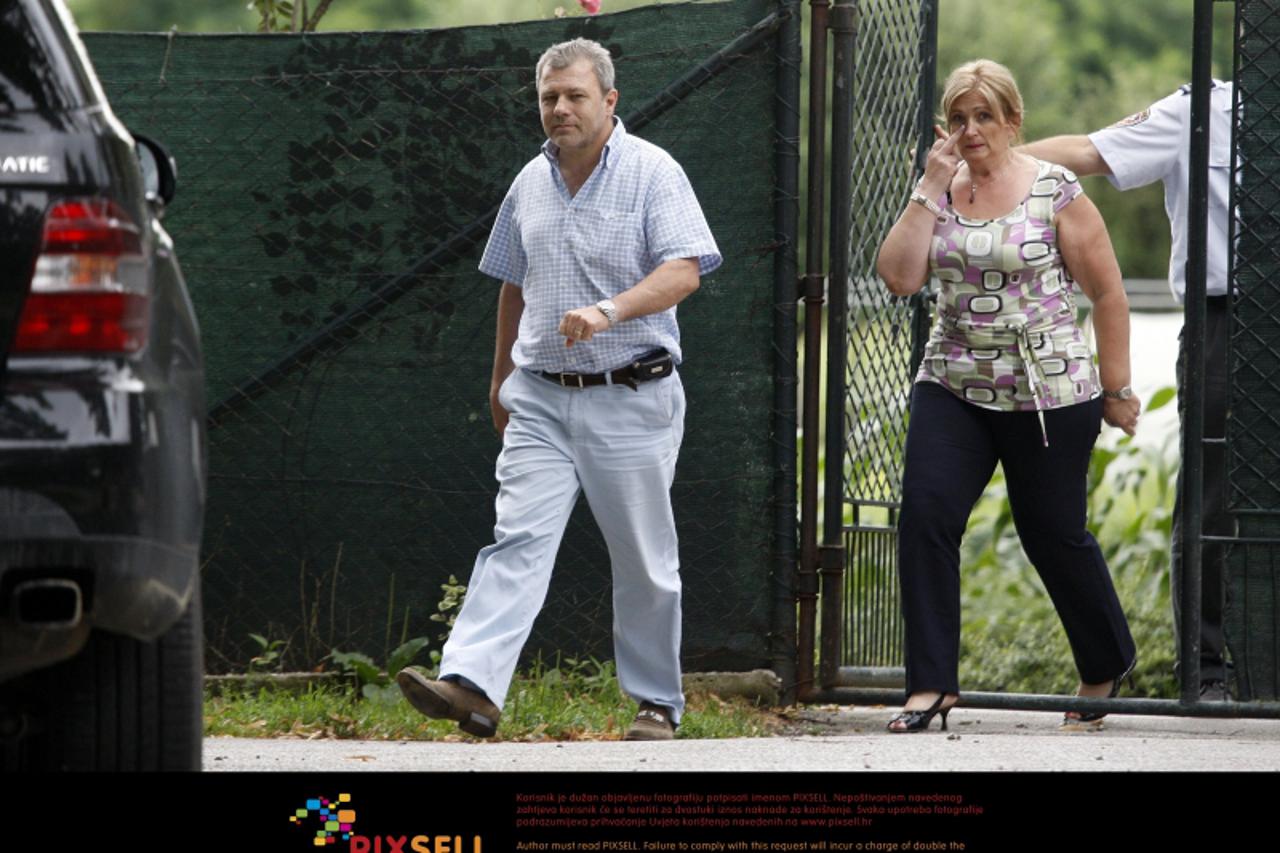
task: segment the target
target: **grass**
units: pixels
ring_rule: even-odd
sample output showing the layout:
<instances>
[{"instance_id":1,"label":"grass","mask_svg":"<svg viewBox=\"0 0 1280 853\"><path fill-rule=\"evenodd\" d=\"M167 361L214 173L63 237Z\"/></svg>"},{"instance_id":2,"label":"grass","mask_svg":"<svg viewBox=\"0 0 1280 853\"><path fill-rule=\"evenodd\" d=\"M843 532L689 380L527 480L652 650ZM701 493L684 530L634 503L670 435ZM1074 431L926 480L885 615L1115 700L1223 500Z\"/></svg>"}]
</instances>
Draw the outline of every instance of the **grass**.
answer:
<instances>
[{"instance_id":1,"label":"grass","mask_svg":"<svg viewBox=\"0 0 1280 853\"><path fill-rule=\"evenodd\" d=\"M1074 692L1077 676L1065 635L1048 596L1022 551L1012 521L1002 476L998 473L972 513L962 548L962 613L961 684L966 691L1067 694ZM1146 447L1121 439L1096 448L1090 465L1089 526L1102 546L1138 649L1137 690L1125 695L1176 699L1177 685L1173 674L1176 646L1171 617L1168 551L1178 456L1174 433L1162 448ZM353 688L327 687L296 695L271 690L206 698L206 735L427 740L464 740L453 723L423 719L391 690L388 703L359 698ZM611 663L565 659L556 667L537 662L512 683L497 740L604 740L620 738L635 713L635 705L619 691ZM784 725L779 716L740 701L725 702L713 696L692 696L678 736L685 738L759 737L774 734ZM1166 388L1149 401L1148 412L1170 403L1174 392Z\"/></svg>"},{"instance_id":2,"label":"grass","mask_svg":"<svg viewBox=\"0 0 1280 853\"><path fill-rule=\"evenodd\" d=\"M265 689L205 697L205 735L210 736L459 741L470 740L453 722L430 720L420 715L403 700L383 703L362 698L350 687L321 686L297 693ZM540 661L516 677L509 692L496 741L518 742L621 739L636 710L636 705L619 691L611 662L565 660L557 667L543 665ZM741 700L724 701L712 695L691 695L677 736L681 738L763 737L771 734L781 725L777 715Z\"/></svg>"}]
</instances>

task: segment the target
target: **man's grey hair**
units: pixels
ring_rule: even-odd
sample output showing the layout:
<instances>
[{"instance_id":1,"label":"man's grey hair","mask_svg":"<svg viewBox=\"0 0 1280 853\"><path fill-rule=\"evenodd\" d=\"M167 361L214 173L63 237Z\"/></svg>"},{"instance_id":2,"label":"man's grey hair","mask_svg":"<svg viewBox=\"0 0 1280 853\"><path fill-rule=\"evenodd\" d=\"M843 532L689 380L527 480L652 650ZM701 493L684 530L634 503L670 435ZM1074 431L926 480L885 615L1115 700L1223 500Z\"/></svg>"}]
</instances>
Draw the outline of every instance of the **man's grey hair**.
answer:
<instances>
[{"instance_id":1,"label":"man's grey hair","mask_svg":"<svg viewBox=\"0 0 1280 853\"><path fill-rule=\"evenodd\" d=\"M615 73L611 57L607 49L594 40L577 38L572 40L559 43L548 48L540 57L535 67L536 81L540 87L544 72L548 68L559 70L569 67L584 58L591 63L602 92L606 94L614 88Z\"/></svg>"}]
</instances>

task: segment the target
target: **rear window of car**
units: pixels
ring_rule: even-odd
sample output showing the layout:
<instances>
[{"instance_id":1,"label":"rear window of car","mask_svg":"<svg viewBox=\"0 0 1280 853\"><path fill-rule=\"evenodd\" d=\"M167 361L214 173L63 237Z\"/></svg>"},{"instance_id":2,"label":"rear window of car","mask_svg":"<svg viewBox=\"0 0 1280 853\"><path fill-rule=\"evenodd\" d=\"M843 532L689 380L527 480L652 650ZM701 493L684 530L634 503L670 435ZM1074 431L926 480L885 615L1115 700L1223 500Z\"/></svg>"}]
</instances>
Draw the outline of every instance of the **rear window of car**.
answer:
<instances>
[{"instance_id":1,"label":"rear window of car","mask_svg":"<svg viewBox=\"0 0 1280 853\"><path fill-rule=\"evenodd\" d=\"M0 115L22 112L54 112L67 109L75 105L78 99L58 71L62 67L60 47L49 43L48 29L32 19L26 4L13 0L0 0ZM36 15L44 11L36 6Z\"/></svg>"}]
</instances>

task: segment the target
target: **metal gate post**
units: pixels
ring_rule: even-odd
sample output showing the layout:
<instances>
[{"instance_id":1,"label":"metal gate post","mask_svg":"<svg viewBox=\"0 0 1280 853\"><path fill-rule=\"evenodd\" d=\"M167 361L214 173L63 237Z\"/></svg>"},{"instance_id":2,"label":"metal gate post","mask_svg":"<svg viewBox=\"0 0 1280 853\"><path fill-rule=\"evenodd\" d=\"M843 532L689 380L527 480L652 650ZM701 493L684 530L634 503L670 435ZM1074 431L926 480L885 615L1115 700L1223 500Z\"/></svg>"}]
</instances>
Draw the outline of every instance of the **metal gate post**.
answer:
<instances>
[{"instance_id":1,"label":"metal gate post","mask_svg":"<svg viewBox=\"0 0 1280 853\"><path fill-rule=\"evenodd\" d=\"M919 131L916 149L915 178L922 177L934 138L934 109L936 98L938 0L923 0L921 8L922 35L920 45L920 70L919 96L920 100ZM910 297L912 309L910 375L914 376L920 365L931 329L932 319L931 301L927 295L930 285L926 282L926 287Z\"/></svg>"},{"instance_id":2,"label":"metal gate post","mask_svg":"<svg viewBox=\"0 0 1280 853\"><path fill-rule=\"evenodd\" d=\"M801 501L801 552L797 578L798 624L796 681L800 700L808 702L815 687L816 625L818 593L818 485L821 393L820 382L822 364L821 345L824 292L825 154L827 63L827 24L829 0L810 0L809 120L805 275L802 282L805 307Z\"/></svg>"},{"instance_id":3,"label":"metal gate post","mask_svg":"<svg viewBox=\"0 0 1280 853\"><path fill-rule=\"evenodd\" d=\"M1179 652L1182 703L1199 702L1202 556L1204 399L1204 340L1206 301L1206 266L1210 88L1213 0L1195 0L1192 69L1189 208L1184 329L1185 356L1182 393L1184 402L1182 448L1182 473L1183 493L1181 590L1181 634Z\"/></svg>"},{"instance_id":4,"label":"metal gate post","mask_svg":"<svg viewBox=\"0 0 1280 853\"><path fill-rule=\"evenodd\" d=\"M795 294L799 201L800 64L802 60L800 0L783 0L780 11L787 16L777 36L776 171L775 209L776 241L780 249L775 253L774 326L775 360L774 404L775 534L773 640L771 644L774 670L784 684L783 701L788 704L796 701L796 652L797 648L795 594L796 578L796 307Z\"/></svg>"},{"instance_id":5,"label":"metal gate post","mask_svg":"<svg viewBox=\"0 0 1280 853\"><path fill-rule=\"evenodd\" d=\"M822 590L821 653L818 676L824 688L837 682L842 636L845 554L843 522L844 506L844 459L847 448L846 415L846 385L848 289L851 262L849 240L852 224L852 165L854 52L858 11L854 0L836 0L830 11L833 50L832 87L830 261L827 341L826 452L823 543L820 555Z\"/></svg>"}]
</instances>

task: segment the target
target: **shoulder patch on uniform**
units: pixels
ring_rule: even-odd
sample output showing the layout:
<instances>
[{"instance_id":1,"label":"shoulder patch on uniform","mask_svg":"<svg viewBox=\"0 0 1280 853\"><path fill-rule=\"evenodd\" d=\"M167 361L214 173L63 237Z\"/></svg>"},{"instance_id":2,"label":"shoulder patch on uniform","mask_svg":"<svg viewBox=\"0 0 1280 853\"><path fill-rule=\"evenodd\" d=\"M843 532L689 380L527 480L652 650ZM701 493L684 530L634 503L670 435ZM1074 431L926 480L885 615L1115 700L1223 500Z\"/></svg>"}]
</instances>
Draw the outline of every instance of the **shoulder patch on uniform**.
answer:
<instances>
[{"instance_id":1,"label":"shoulder patch on uniform","mask_svg":"<svg viewBox=\"0 0 1280 853\"><path fill-rule=\"evenodd\" d=\"M1150 116L1150 109L1148 108L1127 117L1113 124L1111 127L1116 128L1128 127L1140 124L1148 120Z\"/></svg>"}]
</instances>

